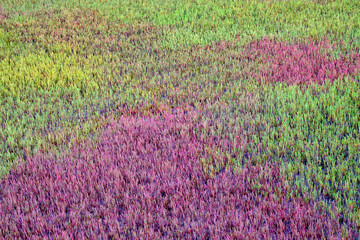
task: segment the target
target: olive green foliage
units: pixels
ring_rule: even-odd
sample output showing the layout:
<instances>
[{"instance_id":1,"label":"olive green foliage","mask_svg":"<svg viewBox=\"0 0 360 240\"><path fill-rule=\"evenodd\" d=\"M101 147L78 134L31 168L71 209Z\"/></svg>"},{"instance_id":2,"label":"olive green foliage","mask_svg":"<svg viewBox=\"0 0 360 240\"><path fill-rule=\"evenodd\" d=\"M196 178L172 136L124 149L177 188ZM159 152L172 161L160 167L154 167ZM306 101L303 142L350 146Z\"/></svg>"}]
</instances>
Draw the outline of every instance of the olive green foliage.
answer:
<instances>
[{"instance_id":1,"label":"olive green foliage","mask_svg":"<svg viewBox=\"0 0 360 240\"><path fill-rule=\"evenodd\" d=\"M282 159L284 173L288 175L290 180L301 186L304 192L310 191L316 199L320 198L322 202L330 203L335 200L342 206L346 206L351 209L348 213L354 218L358 218L360 210L353 210L359 207L360 171L359 164L360 154L360 137L359 92L359 78L354 81L336 81L332 84L328 83L322 86L314 85L302 92L298 86L285 87L279 84L272 88L265 89L269 108L265 108L268 113L267 118L273 123L268 135L262 140L266 142L267 151L272 152L278 159ZM347 208L341 208L341 212L346 212Z\"/></svg>"}]
</instances>

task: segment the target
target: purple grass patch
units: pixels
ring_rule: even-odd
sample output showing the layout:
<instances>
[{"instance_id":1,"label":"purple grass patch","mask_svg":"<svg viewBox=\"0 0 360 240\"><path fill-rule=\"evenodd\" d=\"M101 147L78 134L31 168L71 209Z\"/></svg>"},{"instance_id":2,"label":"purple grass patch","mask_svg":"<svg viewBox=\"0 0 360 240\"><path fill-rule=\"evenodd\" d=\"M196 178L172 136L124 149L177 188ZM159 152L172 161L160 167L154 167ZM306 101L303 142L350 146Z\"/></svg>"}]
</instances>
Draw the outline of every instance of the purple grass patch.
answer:
<instances>
[{"instance_id":1,"label":"purple grass patch","mask_svg":"<svg viewBox=\"0 0 360 240\"><path fill-rule=\"evenodd\" d=\"M249 75L256 79L263 79L267 82L284 82L290 84L301 84L308 85L313 82L314 83L322 84L327 78L332 82L336 79L349 75L354 76L356 72L360 73L360 53L355 53L349 54L345 56L341 55L336 59L330 52L336 48L335 44L330 44L327 39L318 41L314 41L310 38L308 43L304 43L290 44L267 39L268 38L264 38L260 41L255 41L250 43L243 52L243 58L249 61L256 61L260 64L259 68L250 70Z\"/></svg>"},{"instance_id":2,"label":"purple grass patch","mask_svg":"<svg viewBox=\"0 0 360 240\"><path fill-rule=\"evenodd\" d=\"M86 142L72 149L68 155L63 154L60 160L49 154L40 154L22 163L5 178L0 183L0 237L8 239L12 238L57 237L66 239L113 238L162 238L167 239L180 238L185 239L234 238L269 239L339 238L341 232L351 239L355 234L341 227L339 221L339 215L334 207L335 217L331 218L318 210L315 201L306 202L299 198L286 199L288 188L277 164L252 166L248 165L236 170L224 167L224 163L219 162L220 167L213 178L208 175L200 160L203 146L193 135L194 125L184 113L180 112L176 115L165 113L160 117L123 117L117 122L109 123L96 147L90 149Z\"/></svg>"}]
</instances>

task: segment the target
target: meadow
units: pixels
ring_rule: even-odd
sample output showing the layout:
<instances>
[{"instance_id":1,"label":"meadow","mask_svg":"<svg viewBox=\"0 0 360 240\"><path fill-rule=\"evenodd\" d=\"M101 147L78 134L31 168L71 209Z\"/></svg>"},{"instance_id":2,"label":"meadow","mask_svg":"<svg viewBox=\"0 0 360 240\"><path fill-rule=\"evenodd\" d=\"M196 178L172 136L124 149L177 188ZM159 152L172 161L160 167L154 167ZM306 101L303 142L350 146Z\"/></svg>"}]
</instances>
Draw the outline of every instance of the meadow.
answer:
<instances>
[{"instance_id":1,"label":"meadow","mask_svg":"<svg viewBox=\"0 0 360 240\"><path fill-rule=\"evenodd\" d=\"M203 0L154 1L126 0L1 0L0 5L0 239L318 239L359 239L360 229L360 2L355 0L225 0L221 1Z\"/></svg>"}]
</instances>

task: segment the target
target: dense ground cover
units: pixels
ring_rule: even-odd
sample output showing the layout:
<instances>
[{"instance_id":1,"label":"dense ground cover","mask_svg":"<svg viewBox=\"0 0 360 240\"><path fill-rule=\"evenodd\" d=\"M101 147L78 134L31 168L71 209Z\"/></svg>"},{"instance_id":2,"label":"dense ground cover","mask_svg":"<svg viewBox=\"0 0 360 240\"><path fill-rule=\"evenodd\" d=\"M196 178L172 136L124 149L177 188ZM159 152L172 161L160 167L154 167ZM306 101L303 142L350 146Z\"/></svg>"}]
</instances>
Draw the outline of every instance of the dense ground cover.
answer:
<instances>
[{"instance_id":1,"label":"dense ground cover","mask_svg":"<svg viewBox=\"0 0 360 240\"><path fill-rule=\"evenodd\" d=\"M305 238L356 238L360 232L360 130L360 91L359 87L360 57L359 44L360 6L358 1L153 1L147 3L140 1L38 1L4 0L0 7L0 208L1 236L5 238L30 236L88 237L94 234L105 237L206 237Z\"/></svg>"}]
</instances>

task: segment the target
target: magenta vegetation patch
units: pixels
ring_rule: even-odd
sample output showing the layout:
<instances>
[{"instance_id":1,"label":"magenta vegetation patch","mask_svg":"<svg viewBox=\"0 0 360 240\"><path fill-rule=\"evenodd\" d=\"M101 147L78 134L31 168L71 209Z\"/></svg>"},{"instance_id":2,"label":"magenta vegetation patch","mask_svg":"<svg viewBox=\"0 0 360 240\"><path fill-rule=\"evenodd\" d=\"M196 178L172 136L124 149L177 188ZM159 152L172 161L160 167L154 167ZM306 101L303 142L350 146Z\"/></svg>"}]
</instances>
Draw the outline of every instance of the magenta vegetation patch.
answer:
<instances>
[{"instance_id":1,"label":"magenta vegetation patch","mask_svg":"<svg viewBox=\"0 0 360 240\"><path fill-rule=\"evenodd\" d=\"M256 79L263 80L266 82L284 82L290 84L301 84L308 85L312 83L322 84L327 78L332 82L336 79L349 75L355 76L356 71L360 73L360 53L349 54L345 56L341 55L337 58L326 52L330 52L336 48L335 44L331 45L327 39L319 41L314 41L310 38L308 43L303 43L291 44L263 38L261 41L255 41L250 43L242 54L244 59L251 61L256 61L261 67L252 70L248 73Z\"/></svg>"},{"instance_id":2,"label":"magenta vegetation patch","mask_svg":"<svg viewBox=\"0 0 360 240\"><path fill-rule=\"evenodd\" d=\"M0 4L0 20L6 19L7 17L6 12L5 14L5 10Z\"/></svg>"},{"instance_id":3,"label":"magenta vegetation patch","mask_svg":"<svg viewBox=\"0 0 360 240\"><path fill-rule=\"evenodd\" d=\"M28 239L37 237L71 239L126 239L140 238L155 239L231 239L235 238L268 239L338 239L342 231L350 240L356 237L354 233L342 230L336 208L332 217L317 208L316 203L312 201L306 202L300 198L286 199L287 187L277 165L270 165L251 167L250 165L234 170L225 167L224 163L219 162L218 169L211 178L206 172L206 167L200 162L203 146L190 134L194 127L184 114L175 115L165 114L160 118L145 118L123 117L116 123L111 123L104 133L97 147L90 148L85 144L73 148L69 154L61 157L62 161L51 155L39 154L21 164L0 182L0 236L5 239L14 238Z\"/></svg>"}]
</instances>

